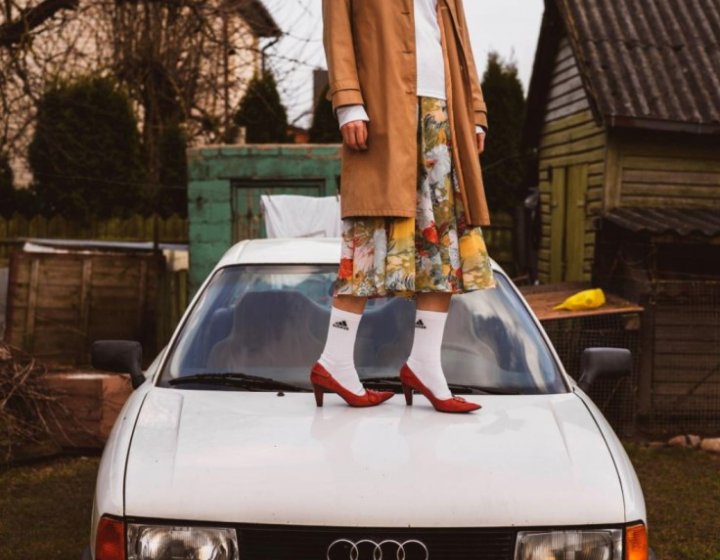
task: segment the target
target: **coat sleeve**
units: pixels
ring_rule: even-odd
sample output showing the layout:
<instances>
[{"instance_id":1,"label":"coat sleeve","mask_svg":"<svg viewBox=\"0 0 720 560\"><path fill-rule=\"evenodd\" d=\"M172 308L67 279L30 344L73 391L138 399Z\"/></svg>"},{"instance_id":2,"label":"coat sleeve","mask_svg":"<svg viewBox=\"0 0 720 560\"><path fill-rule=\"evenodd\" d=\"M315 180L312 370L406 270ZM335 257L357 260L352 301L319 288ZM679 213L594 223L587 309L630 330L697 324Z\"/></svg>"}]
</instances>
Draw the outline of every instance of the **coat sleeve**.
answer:
<instances>
[{"instance_id":1,"label":"coat sleeve","mask_svg":"<svg viewBox=\"0 0 720 560\"><path fill-rule=\"evenodd\" d=\"M328 99L332 101L333 108L349 105L365 105L359 83L353 37L353 31L351 17L351 0L323 0L323 22L324 26L323 41L326 55L329 74L329 84Z\"/></svg>"},{"instance_id":2,"label":"coat sleeve","mask_svg":"<svg viewBox=\"0 0 720 560\"><path fill-rule=\"evenodd\" d=\"M474 57L467 24L464 7L463 0L456 0L457 10L457 16L461 27L462 39L465 47L470 76L475 117L475 124L481 126L486 130L488 129L487 108L485 103Z\"/></svg>"}]
</instances>

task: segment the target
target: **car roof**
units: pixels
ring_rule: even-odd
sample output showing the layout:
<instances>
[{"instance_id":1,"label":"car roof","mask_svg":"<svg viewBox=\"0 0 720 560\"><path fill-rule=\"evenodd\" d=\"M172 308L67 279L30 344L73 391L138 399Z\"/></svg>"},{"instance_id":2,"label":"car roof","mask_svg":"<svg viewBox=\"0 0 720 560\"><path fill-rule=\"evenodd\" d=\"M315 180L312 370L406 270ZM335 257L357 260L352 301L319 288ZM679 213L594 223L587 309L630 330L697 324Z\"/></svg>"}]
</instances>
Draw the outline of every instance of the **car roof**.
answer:
<instances>
[{"instance_id":1,"label":"car roof","mask_svg":"<svg viewBox=\"0 0 720 560\"><path fill-rule=\"evenodd\" d=\"M277 239L256 239L241 241L229 249L217 264L216 268L240 264L336 264L340 262L341 238L279 238ZM493 269L502 270L495 261L491 259Z\"/></svg>"}]
</instances>

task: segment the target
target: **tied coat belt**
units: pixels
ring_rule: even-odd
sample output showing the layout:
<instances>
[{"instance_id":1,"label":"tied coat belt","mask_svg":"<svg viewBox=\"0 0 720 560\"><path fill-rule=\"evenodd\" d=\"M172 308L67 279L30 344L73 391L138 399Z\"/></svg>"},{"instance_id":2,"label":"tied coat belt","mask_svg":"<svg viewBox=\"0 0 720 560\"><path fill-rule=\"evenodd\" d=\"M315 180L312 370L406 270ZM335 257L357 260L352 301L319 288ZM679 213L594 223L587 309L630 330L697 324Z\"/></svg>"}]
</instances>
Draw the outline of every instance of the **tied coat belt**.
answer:
<instances>
[{"instance_id":1,"label":"tied coat belt","mask_svg":"<svg viewBox=\"0 0 720 560\"><path fill-rule=\"evenodd\" d=\"M363 103L370 119L367 151L357 152L343 146L341 185L341 213L343 218L362 216L415 217L417 180L417 139L418 121L415 31L413 0L323 0L324 42L329 72L329 98L335 107ZM477 148L476 125L487 127L487 112L470 44L462 0L438 0L438 16L442 33L447 100L455 169L469 225L489 226L490 222Z\"/></svg>"}]
</instances>

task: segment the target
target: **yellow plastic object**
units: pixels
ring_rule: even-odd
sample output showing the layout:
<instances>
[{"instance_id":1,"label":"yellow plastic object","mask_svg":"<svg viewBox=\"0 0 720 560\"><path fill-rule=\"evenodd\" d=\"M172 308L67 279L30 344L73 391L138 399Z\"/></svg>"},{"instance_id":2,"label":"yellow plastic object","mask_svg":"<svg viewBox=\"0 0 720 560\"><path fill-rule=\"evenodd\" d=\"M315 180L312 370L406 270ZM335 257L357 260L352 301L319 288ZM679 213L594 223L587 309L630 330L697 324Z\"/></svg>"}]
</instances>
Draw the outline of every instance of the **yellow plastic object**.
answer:
<instances>
[{"instance_id":1,"label":"yellow plastic object","mask_svg":"<svg viewBox=\"0 0 720 560\"><path fill-rule=\"evenodd\" d=\"M572 311L594 309L603 305L606 301L604 293L600 288L581 291L569 297L562 303L553 307L554 310L564 309Z\"/></svg>"}]
</instances>

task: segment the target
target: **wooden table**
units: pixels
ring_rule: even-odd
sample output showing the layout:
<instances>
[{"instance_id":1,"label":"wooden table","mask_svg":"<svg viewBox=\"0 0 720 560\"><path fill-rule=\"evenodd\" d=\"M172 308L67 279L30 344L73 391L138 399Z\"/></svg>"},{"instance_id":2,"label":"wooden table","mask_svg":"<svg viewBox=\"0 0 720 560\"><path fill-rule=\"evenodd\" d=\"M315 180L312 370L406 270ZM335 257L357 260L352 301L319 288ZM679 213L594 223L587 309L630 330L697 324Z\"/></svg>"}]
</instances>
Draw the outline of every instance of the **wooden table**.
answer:
<instances>
[{"instance_id":1,"label":"wooden table","mask_svg":"<svg viewBox=\"0 0 720 560\"><path fill-rule=\"evenodd\" d=\"M572 311L566 309L554 310L553 307L563 302L567 298L582 290L592 289L594 287L588 283L575 282L571 283L550 284L535 286L520 286L519 289L537 316L541 321L600 315L630 313L640 313L644 311L644 307L605 291L606 303L596 309Z\"/></svg>"}]
</instances>

